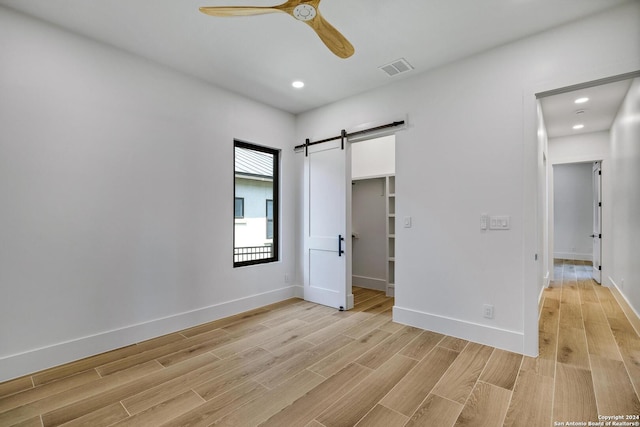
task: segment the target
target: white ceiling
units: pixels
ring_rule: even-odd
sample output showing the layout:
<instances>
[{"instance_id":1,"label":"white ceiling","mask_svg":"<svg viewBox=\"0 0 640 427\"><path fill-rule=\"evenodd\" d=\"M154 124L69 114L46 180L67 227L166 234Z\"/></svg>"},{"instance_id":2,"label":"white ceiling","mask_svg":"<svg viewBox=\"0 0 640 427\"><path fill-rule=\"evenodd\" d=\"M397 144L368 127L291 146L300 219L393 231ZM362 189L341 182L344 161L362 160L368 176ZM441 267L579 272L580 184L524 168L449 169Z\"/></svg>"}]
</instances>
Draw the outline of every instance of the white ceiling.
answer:
<instances>
[{"instance_id":1,"label":"white ceiling","mask_svg":"<svg viewBox=\"0 0 640 427\"><path fill-rule=\"evenodd\" d=\"M553 138L572 135L609 130L618 111L631 85L632 80L624 80L605 84L545 97L540 100L547 134L549 138ZM574 100L585 97L590 99L586 103L576 104ZM583 124L584 128L577 130L572 129L575 124ZM583 113L577 114L578 110Z\"/></svg>"},{"instance_id":2,"label":"white ceiling","mask_svg":"<svg viewBox=\"0 0 640 427\"><path fill-rule=\"evenodd\" d=\"M280 0L1 0L0 4L26 13L157 62L222 87L292 113L298 113L414 75L455 60L621 4L625 0L323 0L319 7L324 17L351 41L356 49L352 58L341 59L333 55L307 25L283 13L245 17L221 18L204 15L197 10L200 6L243 5L272 6ZM414 71L391 78L377 68L403 57L415 67ZM304 80L307 86L301 90L292 89L291 82L296 79Z\"/></svg>"}]
</instances>

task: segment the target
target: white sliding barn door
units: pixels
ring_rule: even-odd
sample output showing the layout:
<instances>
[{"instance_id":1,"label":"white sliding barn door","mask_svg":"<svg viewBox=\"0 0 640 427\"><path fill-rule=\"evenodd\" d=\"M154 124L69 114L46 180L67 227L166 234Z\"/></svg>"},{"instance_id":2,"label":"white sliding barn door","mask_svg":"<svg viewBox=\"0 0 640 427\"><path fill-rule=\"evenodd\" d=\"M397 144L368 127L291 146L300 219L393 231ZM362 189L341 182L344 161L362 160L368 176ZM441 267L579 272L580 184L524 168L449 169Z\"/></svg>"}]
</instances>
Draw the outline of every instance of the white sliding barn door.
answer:
<instances>
[{"instance_id":1,"label":"white sliding barn door","mask_svg":"<svg viewBox=\"0 0 640 427\"><path fill-rule=\"evenodd\" d=\"M308 146L308 154L305 158L304 171L304 299L315 303L346 310L353 308L353 298L351 287L351 171L350 145L346 140L342 149L340 140Z\"/></svg>"}]
</instances>

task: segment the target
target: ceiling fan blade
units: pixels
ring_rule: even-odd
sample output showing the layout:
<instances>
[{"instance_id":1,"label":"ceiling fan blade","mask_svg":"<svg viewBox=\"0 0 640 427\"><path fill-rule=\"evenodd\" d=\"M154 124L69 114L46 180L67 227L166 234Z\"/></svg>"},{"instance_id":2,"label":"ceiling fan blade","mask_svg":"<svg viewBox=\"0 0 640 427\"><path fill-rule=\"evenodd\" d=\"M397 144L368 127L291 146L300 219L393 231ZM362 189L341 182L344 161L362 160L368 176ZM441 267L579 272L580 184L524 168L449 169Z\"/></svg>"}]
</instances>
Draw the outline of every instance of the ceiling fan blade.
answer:
<instances>
[{"instance_id":1,"label":"ceiling fan blade","mask_svg":"<svg viewBox=\"0 0 640 427\"><path fill-rule=\"evenodd\" d=\"M248 6L226 6L200 7L199 10L203 13L208 15L221 17L240 16L246 16L282 12L287 13L296 19L304 22L310 26L318 35L324 44L336 55L341 58L347 58L353 55L355 50L349 41L336 29L323 18L318 9L319 4L321 0L287 0L283 3L272 7Z\"/></svg>"},{"instance_id":2,"label":"ceiling fan blade","mask_svg":"<svg viewBox=\"0 0 640 427\"><path fill-rule=\"evenodd\" d=\"M313 28L325 45L336 55L341 58L348 58L354 54L355 50L351 43L336 29L327 21L322 16L318 10L316 17L306 22L309 26Z\"/></svg>"},{"instance_id":3,"label":"ceiling fan blade","mask_svg":"<svg viewBox=\"0 0 640 427\"><path fill-rule=\"evenodd\" d=\"M247 16L281 12L279 9L272 7L250 7L236 6L238 7L230 6L222 6L220 7L200 7L199 10L203 13L208 15L221 17L238 16Z\"/></svg>"}]
</instances>

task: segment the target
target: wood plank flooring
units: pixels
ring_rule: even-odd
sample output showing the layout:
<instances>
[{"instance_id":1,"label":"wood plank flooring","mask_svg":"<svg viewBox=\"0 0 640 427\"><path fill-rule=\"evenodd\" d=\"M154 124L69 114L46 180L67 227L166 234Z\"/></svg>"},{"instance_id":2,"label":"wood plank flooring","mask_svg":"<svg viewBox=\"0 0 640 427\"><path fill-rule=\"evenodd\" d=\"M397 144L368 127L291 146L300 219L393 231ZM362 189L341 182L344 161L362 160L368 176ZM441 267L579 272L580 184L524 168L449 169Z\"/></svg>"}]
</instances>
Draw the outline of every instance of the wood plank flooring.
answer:
<instances>
[{"instance_id":1,"label":"wood plank flooring","mask_svg":"<svg viewBox=\"0 0 640 427\"><path fill-rule=\"evenodd\" d=\"M616 296L590 279L589 266L582 262L556 261L556 282L544 292L540 320L540 357L532 358L391 322L393 300L376 291L354 288L356 308L344 313L295 298L0 384L0 426L257 426L329 427L334 426L533 426L556 426L560 423L598 421L598 415L640 415L640 338L634 326L640 323L618 304Z\"/></svg>"}]
</instances>

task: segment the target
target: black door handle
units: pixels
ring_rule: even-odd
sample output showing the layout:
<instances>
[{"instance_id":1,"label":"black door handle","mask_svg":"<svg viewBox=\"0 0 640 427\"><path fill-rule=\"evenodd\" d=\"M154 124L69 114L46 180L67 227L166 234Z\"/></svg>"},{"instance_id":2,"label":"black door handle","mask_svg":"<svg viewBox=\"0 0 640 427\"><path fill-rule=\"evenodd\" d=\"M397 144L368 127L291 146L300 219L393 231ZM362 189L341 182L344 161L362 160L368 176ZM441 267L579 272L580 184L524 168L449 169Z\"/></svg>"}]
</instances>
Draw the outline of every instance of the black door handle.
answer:
<instances>
[{"instance_id":1,"label":"black door handle","mask_svg":"<svg viewBox=\"0 0 640 427\"><path fill-rule=\"evenodd\" d=\"M344 252L344 250L342 248L342 242L344 241L344 237L341 235L339 235L338 238L338 244L339 242L338 249L338 255L341 256Z\"/></svg>"}]
</instances>

